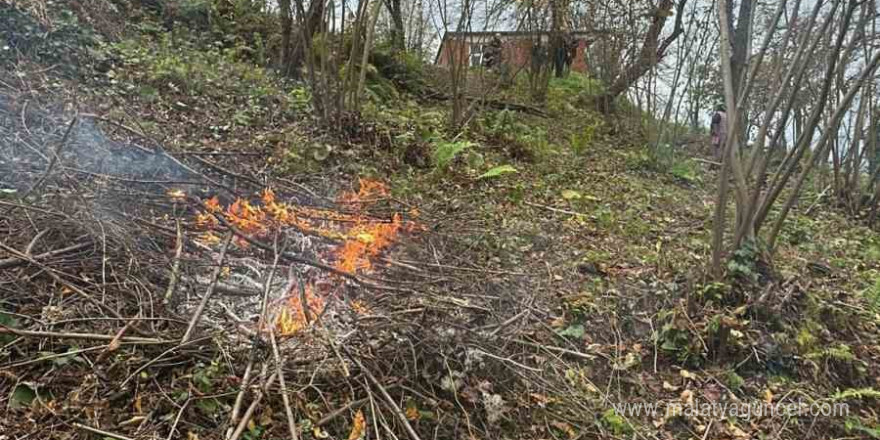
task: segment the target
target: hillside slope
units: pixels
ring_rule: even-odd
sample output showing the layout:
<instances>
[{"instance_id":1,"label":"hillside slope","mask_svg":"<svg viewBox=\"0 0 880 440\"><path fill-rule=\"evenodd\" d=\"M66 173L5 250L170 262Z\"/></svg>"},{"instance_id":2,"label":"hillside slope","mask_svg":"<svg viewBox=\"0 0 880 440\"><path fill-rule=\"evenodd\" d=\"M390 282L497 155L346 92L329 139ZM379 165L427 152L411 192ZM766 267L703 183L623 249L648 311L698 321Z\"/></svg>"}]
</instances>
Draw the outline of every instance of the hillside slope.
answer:
<instances>
[{"instance_id":1,"label":"hillside slope","mask_svg":"<svg viewBox=\"0 0 880 440\"><path fill-rule=\"evenodd\" d=\"M223 438L237 429L239 438L286 438L291 421L304 438L864 438L880 438L880 235L823 204L821 174L812 182L786 225L772 266L756 265L754 255L736 255L722 282L707 278L717 168L703 156L703 138L681 147L654 146L650 136L662 125L645 115L600 116L583 104L596 84L578 75L552 81L545 104L530 103L521 85L499 90L492 99L539 108L537 113L483 108L460 134L447 128L448 103L409 91L378 73L369 79L369 103L362 114L328 128L317 123L304 85L256 66L243 46L206 45L197 33L168 33L147 19L120 36L90 31L81 21L40 23L31 12L0 5L4 29L14 29L16 57L0 64L1 153L0 344L0 438ZM189 325L207 284L218 288L191 341ZM411 72L427 90L443 90L443 74L424 67ZM63 32L74 32L88 50L70 52ZM68 254L50 253L72 243L87 243ZM260 310L260 298L279 293L276 301ZM269 326L266 309L283 310Z\"/></svg>"}]
</instances>

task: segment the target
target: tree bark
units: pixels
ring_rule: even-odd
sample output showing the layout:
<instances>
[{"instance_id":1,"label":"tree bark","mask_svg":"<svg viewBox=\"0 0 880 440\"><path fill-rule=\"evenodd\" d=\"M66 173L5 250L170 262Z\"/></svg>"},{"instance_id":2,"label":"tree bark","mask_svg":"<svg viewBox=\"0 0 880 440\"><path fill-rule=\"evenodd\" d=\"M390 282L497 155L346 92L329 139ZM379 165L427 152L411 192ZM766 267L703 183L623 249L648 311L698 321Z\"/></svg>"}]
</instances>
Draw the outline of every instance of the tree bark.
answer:
<instances>
[{"instance_id":1,"label":"tree bark","mask_svg":"<svg viewBox=\"0 0 880 440\"><path fill-rule=\"evenodd\" d=\"M721 170L719 178L719 190L716 198L716 202L713 225L712 264L712 275L719 280L723 274L721 265L723 249L723 240L725 228L725 215L729 186L729 172L733 158L731 152L737 138L736 134L738 117L737 104L733 87L733 78L730 53L730 34L729 5L727 0L719 0L719 15L721 62L725 99L729 123L727 139L725 143Z\"/></svg>"},{"instance_id":2,"label":"tree bark","mask_svg":"<svg viewBox=\"0 0 880 440\"><path fill-rule=\"evenodd\" d=\"M645 35L640 52L634 61L624 68L623 72L618 76L603 95L598 98L599 109L605 113L610 113L613 109L614 100L626 91L645 74L656 66L665 55L668 48L683 31L683 10L687 0L680 0L676 7L674 0L660 0L659 4L654 11L651 23ZM672 33L661 42L660 36L667 20L672 14L675 6L676 14L675 26Z\"/></svg>"},{"instance_id":3,"label":"tree bark","mask_svg":"<svg viewBox=\"0 0 880 440\"><path fill-rule=\"evenodd\" d=\"M312 0L307 10L303 10L302 0L297 0L297 5L299 8L298 14L301 15L299 25L304 27L300 33L300 38L305 41L301 41L296 46L292 52L288 69L295 74L303 64L307 49L311 47L311 39L322 29L322 21L324 17L325 0ZM284 0L289 2L291 0Z\"/></svg>"},{"instance_id":4,"label":"tree bark","mask_svg":"<svg viewBox=\"0 0 880 440\"><path fill-rule=\"evenodd\" d=\"M406 38L402 7L402 0L385 0L384 3L389 13L392 23L392 27L390 31L392 49L397 52L401 53L406 51Z\"/></svg>"},{"instance_id":5,"label":"tree bark","mask_svg":"<svg viewBox=\"0 0 880 440\"><path fill-rule=\"evenodd\" d=\"M754 0L741 0L735 29L732 34L731 47L732 51L731 58L731 65L733 81L733 85L735 96L739 95L746 67L748 54L751 40L751 31ZM731 8L730 3L727 8Z\"/></svg>"},{"instance_id":6,"label":"tree bark","mask_svg":"<svg viewBox=\"0 0 880 440\"><path fill-rule=\"evenodd\" d=\"M292 21L290 0L279 0L279 12L281 19L282 38L281 57L281 67L282 71L285 75L291 73L290 66L292 52L291 45Z\"/></svg>"}]
</instances>

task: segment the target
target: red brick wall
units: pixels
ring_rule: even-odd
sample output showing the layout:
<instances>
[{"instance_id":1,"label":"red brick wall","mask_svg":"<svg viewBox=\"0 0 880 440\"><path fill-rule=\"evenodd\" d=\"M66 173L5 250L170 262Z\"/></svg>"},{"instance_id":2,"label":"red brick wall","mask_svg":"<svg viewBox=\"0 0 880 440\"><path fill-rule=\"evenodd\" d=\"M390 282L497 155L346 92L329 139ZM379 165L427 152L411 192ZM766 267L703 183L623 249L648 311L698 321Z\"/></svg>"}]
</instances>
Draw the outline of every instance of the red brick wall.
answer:
<instances>
[{"instance_id":1,"label":"red brick wall","mask_svg":"<svg viewBox=\"0 0 880 440\"><path fill-rule=\"evenodd\" d=\"M447 67L451 66L453 56L457 50L456 61L460 64L463 62L468 62L469 58L469 54L468 45L459 39L453 40L451 39L444 42L442 50L437 59L437 64L441 66Z\"/></svg>"},{"instance_id":2,"label":"red brick wall","mask_svg":"<svg viewBox=\"0 0 880 440\"><path fill-rule=\"evenodd\" d=\"M589 41L582 39L578 40L578 45L575 58L574 59L571 68L571 70L582 73L587 73L587 68L585 52L589 46Z\"/></svg>"},{"instance_id":3,"label":"red brick wall","mask_svg":"<svg viewBox=\"0 0 880 440\"><path fill-rule=\"evenodd\" d=\"M518 70L524 70L530 67L533 38L515 37L502 40L502 54L503 62L514 69L514 73ZM441 66L450 67L452 55L458 51L457 62L469 62L469 49L470 43L461 38L456 38L445 41L436 63ZM584 54L589 45L587 40L579 39L577 51L571 70L583 73L588 72ZM471 40L475 42L485 40L482 44L488 44L491 39L487 38Z\"/></svg>"}]
</instances>

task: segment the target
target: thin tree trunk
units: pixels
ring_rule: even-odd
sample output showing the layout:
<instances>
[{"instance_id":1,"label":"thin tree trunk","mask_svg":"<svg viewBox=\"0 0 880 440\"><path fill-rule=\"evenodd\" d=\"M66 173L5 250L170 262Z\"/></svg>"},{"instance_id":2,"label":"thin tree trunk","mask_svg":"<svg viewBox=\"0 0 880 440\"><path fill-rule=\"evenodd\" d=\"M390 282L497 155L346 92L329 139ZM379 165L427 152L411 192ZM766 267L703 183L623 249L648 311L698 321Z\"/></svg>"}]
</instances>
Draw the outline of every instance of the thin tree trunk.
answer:
<instances>
[{"instance_id":1,"label":"thin tree trunk","mask_svg":"<svg viewBox=\"0 0 880 440\"><path fill-rule=\"evenodd\" d=\"M717 195L713 225L712 266L712 273L716 279L720 279L723 274L721 265L723 249L723 240L725 228L725 214L727 202L729 179L729 172L733 158L731 152L736 141L737 109L737 104L734 93L733 77L730 53L730 25L728 13L728 0L719 0L719 15L721 62L726 107L730 123L728 130L728 136L724 146L721 172L719 178L719 190Z\"/></svg>"},{"instance_id":2,"label":"thin tree trunk","mask_svg":"<svg viewBox=\"0 0 880 440\"><path fill-rule=\"evenodd\" d=\"M281 70L283 74L288 75L291 73L291 45L292 21L290 0L279 0L279 13L281 17L282 39L281 52Z\"/></svg>"},{"instance_id":3,"label":"thin tree trunk","mask_svg":"<svg viewBox=\"0 0 880 440\"><path fill-rule=\"evenodd\" d=\"M834 56L828 63L824 78L822 89L808 121L805 126L802 135L798 140L787 161L783 163L783 171L777 174L762 202L754 223L756 234L761 227L772 206L796 169L798 164L809 149L812 139L825 108L836 71L838 58ZM845 11L835 43L831 53L839 54L845 38L850 20L855 9L855 2L851 2L849 8Z\"/></svg>"},{"instance_id":4,"label":"thin tree trunk","mask_svg":"<svg viewBox=\"0 0 880 440\"><path fill-rule=\"evenodd\" d=\"M836 127L838 127L851 102L867 80L874 72L880 64L880 51L878 51L861 73L857 82L853 85L837 108L833 116L833 119L819 142L820 149L807 164L801 172L792 191L777 218L772 231L768 239L768 243L771 250L774 248L776 240L781 229L783 223L788 213L798 198L800 190L807 176L812 169L818 162L820 157L823 157L827 148L831 145L830 138L837 133Z\"/></svg>"},{"instance_id":5,"label":"thin tree trunk","mask_svg":"<svg viewBox=\"0 0 880 440\"><path fill-rule=\"evenodd\" d=\"M356 110L360 108L360 98L363 93L365 85L366 73L368 66L369 56L370 52L377 20L379 15L379 9L381 5L380 0L374 0L374 5L370 12L369 20L370 20L367 30L361 62L360 74L354 102L354 107Z\"/></svg>"}]
</instances>

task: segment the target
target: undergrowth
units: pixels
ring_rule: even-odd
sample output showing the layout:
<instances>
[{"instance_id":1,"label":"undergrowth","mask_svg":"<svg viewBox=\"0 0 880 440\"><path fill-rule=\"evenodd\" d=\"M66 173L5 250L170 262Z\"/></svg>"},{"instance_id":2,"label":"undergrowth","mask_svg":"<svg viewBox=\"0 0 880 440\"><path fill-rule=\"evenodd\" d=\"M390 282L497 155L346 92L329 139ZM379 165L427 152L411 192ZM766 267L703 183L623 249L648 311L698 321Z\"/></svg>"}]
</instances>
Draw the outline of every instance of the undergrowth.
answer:
<instances>
[{"instance_id":1,"label":"undergrowth","mask_svg":"<svg viewBox=\"0 0 880 440\"><path fill-rule=\"evenodd\" d=\"M109 48L121 55L122 69L108 71L107 76L112 80L124 81L129 92L134 93L148 101L161 99L163 94L178 99L215 99L237 105L239 109L232 115L232 121L242 126L261 122L270 112L281 110L292 116L298 111L304 111L308 105L308 94L298 87L286 92L279 81L268 71L243 59L239 48L224 48L218 44L210 44L206 47L202 47L192 40L174 37L169 33L163 33L155 40L125 40Z\"/></svg>"}]
</instances>

